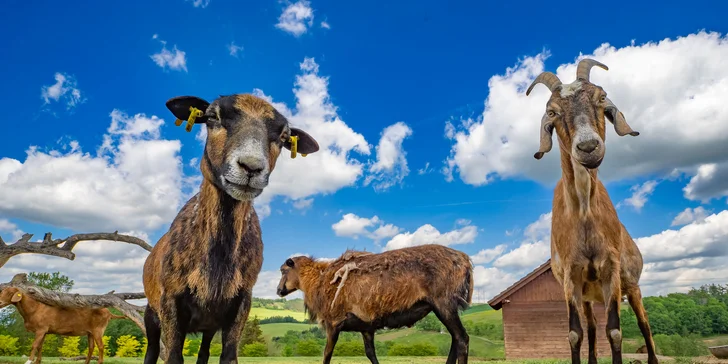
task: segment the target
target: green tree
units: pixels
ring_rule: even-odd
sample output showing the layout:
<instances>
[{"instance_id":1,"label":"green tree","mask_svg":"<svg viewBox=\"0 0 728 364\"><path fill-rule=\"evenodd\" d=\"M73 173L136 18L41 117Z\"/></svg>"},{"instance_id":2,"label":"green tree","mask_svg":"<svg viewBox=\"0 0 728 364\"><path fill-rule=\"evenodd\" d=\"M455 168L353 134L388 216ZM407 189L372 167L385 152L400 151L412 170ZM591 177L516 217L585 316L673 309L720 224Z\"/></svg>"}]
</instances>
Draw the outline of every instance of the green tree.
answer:
<instances>
[{"instance_id":1,"label":"green tree","mask_svg":"<svg viewBox=\"0 0 728 364\"><path fill-rule=\"evenodd\" d=\"M53 334L49 334L45 336L45 337L42 349L43 356L54 357L59 357L59 349L62 343L61 338L57 335Z\"/></svg>"},{"instance_id":2,"label":"green tree","mask_svg":"<svg viewBox=\"0 0 728 364\"><path fill-rule=\"evenodd\" d=\"M242 349L246 345L256 343L261 343L265 344L265 340L260 326L260 321L255 316L253 319L246 322L242 332L239 347Z\"/></svg>"},{"instance_id":3,"label":"green tree","mask_svg":"<svg viewBox=\"0 0 728 364\"><path fill-rule=\"evenodd\" d=\"M117 346L116 357L137 357L137 354L140 349L140 344L138 340L134 336L128 335L123 335L117 339Z\"/></svg>"},{"instance_id":4,"label":"green tree","mask_svg":"<svg viewBox=\"0 0 728 364\"><path fill-rule=\"evenodd\" d=\"M210 346L210 356L218 357L221 355L222 351L222 344L220 343L212 343Z\"/></svg>"},{"instance_id":5,"label":"green tree","mask_svg":"<svg viewBox=\"0 0 728 364\"><path fill-rule=\"evenodd\" d=\"M183 345L183 355L186 356L197 356L198 352L201 345L201 340L199 339L192 339L186 338Z\"/></svg>"},{"instance_id":6,"label":"green tree","mask_svg":"<svg viewBox=\"0 0 728 364\"><path fill-rule=\"evenodd\" d=\"M266 344L258 342L253 343L243 346L240 354L244 357L266 357L268 354L268 348Z\"/></svg>"},{"instance_id":7,"label":"green tree","mask_svg":"<svg viewBox=\"0 0 728 364\"><path fill-rule=\"evenodd\" d=\"M18 338L13 337L8 335L0 335L0 356L13 356L17 355L19 350L18 343Z\"/></svg>"},{"instance_id":8,"label":"green tree","mask_svg":"<svg viewBox=\"0 0 728 364\"><path fill-rule=\"evenodd\" d=\"M430 313L422 319L415 324L415 327L420 330L425 331L441 332L444 328L444 327L437 317L436 317L434 313Z\"/></svg>"},{"instance_id":9,"label":"green tree","mask_svg":"<svg viewBox=\"0 0 728 364\"><path fill-rule=\"evenodd\" d=\"M71 290L75 282L67 276L63 275L59 272L50 273L40 272L30 272L27 277L29 282L38 286L55 291L67 293Z\"/></svg>"},{"instance_id":10,"label":"green tree","mask_svg":"<svg viewBox=\"0 0 728 364\"><path fill-rule=\"evenodd\" d=\"M316 340L309 339L298 342L296 346L296 354L299 356L318 356L322 355L322 347Z\"/></svg>"},{"instance_id":11,"label":"green tree","mask_svg":"<svg viewBox=\"0 0 728 364\"><path fill-rule=\"evenodd\" d=\"M69 358L81 355L80 354L79 345L80 337L76 336L68 337L63 338L63 342L62 346L58 350L59 354L63 357Z\"/></svg>"},{"instance_id":12,"label":"green tree","mask_svg":"<svg viewBox=\"0 0 728 364\"><path fill-rule=\"evenodd\" d=\"M364 345L362 341L356 341L350 340L337 343L336 348L335 346L333 356L343 356L347 357L360 356L365 356L365 350Z\"/></svg>"}]
</instances>

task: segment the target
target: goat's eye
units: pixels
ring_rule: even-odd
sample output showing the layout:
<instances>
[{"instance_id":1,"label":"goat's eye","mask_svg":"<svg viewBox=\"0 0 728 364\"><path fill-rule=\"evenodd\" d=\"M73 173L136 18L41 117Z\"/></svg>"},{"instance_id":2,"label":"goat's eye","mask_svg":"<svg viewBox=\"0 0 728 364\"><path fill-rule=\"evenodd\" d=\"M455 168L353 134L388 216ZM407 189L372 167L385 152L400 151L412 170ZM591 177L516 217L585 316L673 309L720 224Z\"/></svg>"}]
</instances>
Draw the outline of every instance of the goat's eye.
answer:
<instances>
[{"instance_id":1,"label":"goat's eye","mask_svg":"<svg viewBox=\"0 0 728 364\"><path fill-rule=\"evenodd\" d=\"M547 110L547 114L549 117L553 117L557 114L554 111L550 110L548 112Z\"/></svg>"},{"instance_id":2,"label":"goat's eye","mask_svg":"<svg viewBox=\"0 0 728 364\"><path fill-rule=\"evenodd\" d=\"M601 103L602 102L605 102L606 100L606 95L602 95L600 98Z\"/></svg>"}]
</instances>

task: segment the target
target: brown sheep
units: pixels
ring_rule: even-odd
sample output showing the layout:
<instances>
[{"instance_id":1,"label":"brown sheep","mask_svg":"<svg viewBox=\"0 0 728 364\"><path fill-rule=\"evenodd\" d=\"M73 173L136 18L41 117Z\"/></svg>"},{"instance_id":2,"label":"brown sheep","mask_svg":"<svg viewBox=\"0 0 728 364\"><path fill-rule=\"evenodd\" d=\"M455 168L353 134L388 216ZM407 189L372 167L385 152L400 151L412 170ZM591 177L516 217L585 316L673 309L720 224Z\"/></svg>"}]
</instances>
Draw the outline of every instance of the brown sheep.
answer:
<instances>
[{"instance_id":1,"label":"brown sheep","mask_svg":"<svg viewBox=\"0 0 728 364\"><path fill-rule=\"evenodd\" d=\"M13 304L23 318L26 330L35 334L35 339L33 343L29 359L26 364L33 363L36 353L37 357L36 363L40 364L42 357L42 347L46 334L54 334L66 336L88 336L88 353L85 363L89 364L94 350L94 343L99 349L98 364L103 363L103 356L104 346L102 338L110 319L123 319L127 317L114 315L107 308L93 309L79 309L61 308L47 305L36 300L19 289L14 287L10 287L0 291L0 309Z\"/></svg>"},{"instance_id":2,"label":"brown sheep","mask_svg":"<svg viewBox=\"0 0 728 364\"><path fill-rule=\"evenodd\" d=\"M590 59L584 59L578 63L576 80L570 84L563 84L551 71L540 74L526 91L527 96L536 84L543 83L552 91L541 124L541 145L534 157L540 160L551 148L552 134L555 128L560 145L562 177L555 186L552 210L551 265L555 276L563 285L567 304L570 330L568 337L572 354L572 363L580 363L580 350L583 338L579 309L581 305L588 323L589 363L596 363L596 322L592 306L593 302L606 303L607 315L606 333L610 343L613 363L622 363L621 351L620 304L622 296L626 294L630 304L635 312L641 332L646 342L649 364L658 363L646 312L643 305L639 281L643 267L643 258L637 246L619 219L606 189L598 177L597 170L605 155L605 117L612 123L618 136L640 135L628 125L623 115L607 96L603 88L589 81L590 70L594 65L607 70L605 65Z\"/></svg>"},{"instance_id":3,"label":"brown sheep","mask_svg":"<svg viewBox=\"0 0 728 364\"><path fill-rule=\"evenodd\" d=\"M156 364L160 351L160 340L163 332L165 345L169 352L166 364L183 364L183 343L187 333L201 332L203 338L196 363L208 363L209 347L215 333L221 329L223 346L220 363L237 363L237 348L242 329L250 311L253 286L261 269L263 246L259 221L253 206L253 199L261 194L268 182L282 148L304 155L318 151L318 143L304 131L289 126L288 120L263 99L247 94L237 94L218 98L211 103L196 97L183 96L170 99L166 105L180 121L191 117L192 122L207 124L207 139L200 167L203 178L199 192L184 205L169 229L156 244L145 262L143 277L145 293L148 300L145 316L148 344L144 364Z\"/></svg>"},{"instance_id":4,"label":"brown sheep","mask_svg":"<svg viewBox=\"0 0 728 364\"><path fill-rule=\"evenodd\" d=\"M473 290L472 263L466 254L444 246L431 244L394 250L377 254L349 251L335 261L319 261L303 256L289 258L281 267L282 277L277 289L278 295L282 297L300 289L304 296L304 303L311 320L322 325L328 335L322 363L329 364L340 332L345 331L362 332L366 355L373 364L378 364L374 347L374 336L376 329L410 327L433 311L453 337L447 364L467 364L469 337L459 318L458 310L466 308L471 302ZM338 279L342 280L338 286L334 284Z\"/></svg>"}]
</instances>

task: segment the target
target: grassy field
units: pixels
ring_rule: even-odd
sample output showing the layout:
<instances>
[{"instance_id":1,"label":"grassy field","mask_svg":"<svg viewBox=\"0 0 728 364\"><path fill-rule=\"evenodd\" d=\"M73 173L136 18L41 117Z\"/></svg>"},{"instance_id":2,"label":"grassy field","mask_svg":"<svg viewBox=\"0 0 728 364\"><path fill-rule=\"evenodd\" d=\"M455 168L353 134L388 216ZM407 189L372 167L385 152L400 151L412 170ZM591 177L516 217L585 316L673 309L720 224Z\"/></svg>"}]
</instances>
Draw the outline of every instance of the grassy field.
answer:
<instances>
[{"instance_id":1,"label":"grassy field","mask_svg":"<svg viewBox=\"0 0 728 364\"><path fill-rule=\"evenodd\" d=\"M266 358L239 358L239 363L262 364L321 364L321 357L280 357L276 358L268 357ZM440 364L445 362L446 357L379 357L380 364L418 364L422 363L427 364ZM468 363L516 364L567 364L571 362L567 360L554 361L544 360L520 361L497 361L474 358L470 357ZM331 364L371 364L366 358L352 357L334 357ZM104 364L136 364L141 362L141 358L109 358L104 360ZM14 357L0 357L0 364L24 364L26 359ZM72 362L59 360L54 358L43 358L43 364L67 364ZM195 363L196 358L190 357L184 361L190 364ZM218 358L210 358L210 364L219 363ZM608 360L599 360L599 363L612 363Z\"/></svg>"},{"instance_id":2,"label":"grassy field","mask_svg":"<svg viewBox=\"0 0 728 364\"><path fill-rule=\"evenodd\" d=\"M300 311L284 310L275 310L257 307L251 309L249 316L250 318L257 317L258 319L262 319L270 317L279 316L283 317L290 316L297 320L302 321L306 319L305 313Z\"/></svg>"},{"instance_id":3,"label":"grassy field","mask_svg":"<svg viewBox=\"0 0 728 364\"><path fill-rule=\"evenodd\" d=\"M315 325L295 323L273 323L271 324L266 324L260 326L264 336L268 342L274 337L280 337L284 336L287 332L291 330L296 331L305 331L311 328L317 326Z\"/></svg>"},{"instance_id":4,"label":"grassy field","mask_svg":"<svg viewBox=\"0 0 728 364\"><path fill-rule=\"evenodd\" d=\"M400 330L386 333L375 336L376 341L392 341L399 343L410 345L415 343L426 342L438 347L441 353L448 350L451 344L451 337L448 333L424 332L412 328L410 329ZM502 341L492 341L485 338L470 335L470 345L469 349L470 355L474 357L495 358L504 358L504 345Z\"/></svg>"}]
</instances>

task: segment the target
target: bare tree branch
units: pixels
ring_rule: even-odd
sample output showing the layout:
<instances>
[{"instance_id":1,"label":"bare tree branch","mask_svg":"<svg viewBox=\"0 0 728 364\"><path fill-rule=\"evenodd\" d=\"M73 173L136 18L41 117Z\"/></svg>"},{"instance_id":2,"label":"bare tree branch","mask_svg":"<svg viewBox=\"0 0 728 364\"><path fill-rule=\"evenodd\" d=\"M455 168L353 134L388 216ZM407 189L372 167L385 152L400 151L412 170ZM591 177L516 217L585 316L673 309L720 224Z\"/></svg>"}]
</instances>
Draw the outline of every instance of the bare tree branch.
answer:
<instances>
[{"instance_id":1,"label":"bare tree branch","mask_svg":"<svg viewBox=\"0 0 728 364\"><path fill-rule=\"evenodd\" d=\"M46 233L42 242L30 242L33 234L24 234L18 241L13 244L7 245L0 237L0 268L12 257L16 255L33 253L59 257L71 260L75 260L75 255L72 251L76 244L82 241L101 240L123 242L138 246L150 252L153 247L143 240L132 236L119 234L117 231L113 233L95 233L79 234L73 235L65 239L57 239L53 240L51 233Z\"/></svg>"}]
</instances>

